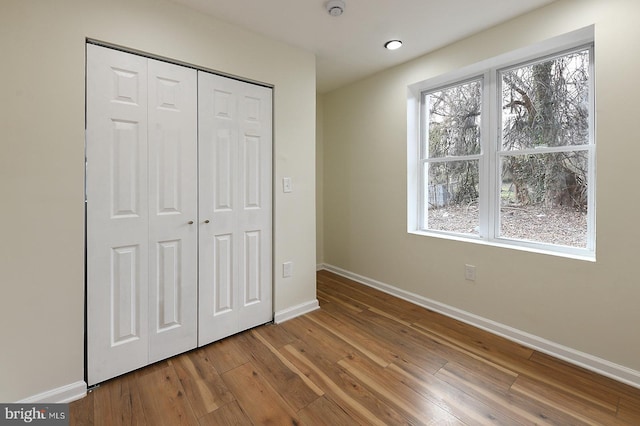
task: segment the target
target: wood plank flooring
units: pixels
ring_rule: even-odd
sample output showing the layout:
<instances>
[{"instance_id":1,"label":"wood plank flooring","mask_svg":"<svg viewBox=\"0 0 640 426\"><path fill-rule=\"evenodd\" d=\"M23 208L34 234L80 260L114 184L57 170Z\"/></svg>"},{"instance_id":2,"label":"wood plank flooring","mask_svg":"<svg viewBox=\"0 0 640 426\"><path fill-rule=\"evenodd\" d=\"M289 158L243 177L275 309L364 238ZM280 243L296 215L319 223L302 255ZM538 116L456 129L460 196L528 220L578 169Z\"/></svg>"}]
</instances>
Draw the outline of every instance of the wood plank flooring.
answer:
<instances>
[{"instance_id":1,"label":"wood plank flooring","mask_svg":"<svg viewBox=\"0 0 640 426\"><path fill-rule=\"evenodd\" d=\"M513 425L640 425L640 390L598 375L325 271L317 275L318 293L321 309L278 325L265 325L106 382L82 399L70 404L70 425L380 425L481 425L490 424Z\"/></svg>"}]
</instances>

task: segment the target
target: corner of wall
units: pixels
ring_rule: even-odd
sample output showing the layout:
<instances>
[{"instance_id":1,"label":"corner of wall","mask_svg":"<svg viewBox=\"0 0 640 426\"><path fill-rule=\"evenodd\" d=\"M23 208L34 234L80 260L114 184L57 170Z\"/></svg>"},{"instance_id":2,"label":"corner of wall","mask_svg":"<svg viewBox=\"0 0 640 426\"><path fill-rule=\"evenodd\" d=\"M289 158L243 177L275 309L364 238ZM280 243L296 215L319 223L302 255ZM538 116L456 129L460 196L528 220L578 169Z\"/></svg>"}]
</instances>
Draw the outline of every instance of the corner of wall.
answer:
<instances>
[{"instance_id":1,"label":"corner of wall","mask_svg":"<svg viewBox=\"0 0 640 426\"><path fill-rule=\"evenodd\" d=\"M323 186L324 175L324 98L322 94L317 94L316 101L316 263L321 264L324 260L324 216L323 212L324 206L324 184Z\"/></svg>"}]
</instances>

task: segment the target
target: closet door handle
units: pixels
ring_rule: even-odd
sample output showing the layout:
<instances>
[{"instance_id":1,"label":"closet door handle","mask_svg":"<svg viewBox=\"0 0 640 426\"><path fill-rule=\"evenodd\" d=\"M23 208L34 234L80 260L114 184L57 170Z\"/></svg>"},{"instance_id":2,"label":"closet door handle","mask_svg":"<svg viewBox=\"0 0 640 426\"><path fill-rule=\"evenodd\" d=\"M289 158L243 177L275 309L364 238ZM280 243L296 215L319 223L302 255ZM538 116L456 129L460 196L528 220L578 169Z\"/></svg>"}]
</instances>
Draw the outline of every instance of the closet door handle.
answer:
<instances>
[{"instance_id":1,"label":"closet door handle","mask_svg":"<svg viewBox=\"0 0 640 426\"><path fill-rule=\"evenodd\" d=\"M206 224L208 224L210 221L208 219L203 222Z\"/></svg>"},{"instance_id":2,"label":"closet door handle","mask_svg":"<svg viewBox=\"0 0 640 426\"><path fill-rule=\"evenodd\" d=\"M191 225L195 222L191 220L187 222L189 223L187 224Z\"/></svg>"}]
</instances>

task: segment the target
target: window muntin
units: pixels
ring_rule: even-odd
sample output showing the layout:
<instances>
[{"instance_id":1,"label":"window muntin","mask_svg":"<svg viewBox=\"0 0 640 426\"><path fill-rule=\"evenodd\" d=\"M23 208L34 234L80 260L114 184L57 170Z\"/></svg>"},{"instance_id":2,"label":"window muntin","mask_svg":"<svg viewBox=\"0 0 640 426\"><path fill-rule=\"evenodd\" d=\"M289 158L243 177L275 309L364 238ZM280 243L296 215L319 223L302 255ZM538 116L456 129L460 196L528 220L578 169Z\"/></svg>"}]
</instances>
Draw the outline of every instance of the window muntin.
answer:
<instances>
[{"instance_id":1,"label":"window muntin","mask_svg":"<svg viewBox=\"0 0 640 426\"><path fill-rule=\"evenodd\" d=\"M508 54L409 87L409 161L419 161L409 166L409 232L455 237L562 254L593 257L595 252L595 184L593 28L589 27L531 48ZM478 91L480 101L477 119L477 144L467 143L474 138L464 139L458 127L462 121L457 104L471 104L468 98L456 102L453 96L468 93L471 87ZM473 168L475 183L464 188L475 188L477 192L459 189L462 175ZM433 136L443 134L458 136L444 145ZM474 107L465 111L469 117ZM530 168L526 174L519 167ZM417 217L410 212L416 207ZM448 128L442 123L453 123Z\"/></svg>"}]
</instances>

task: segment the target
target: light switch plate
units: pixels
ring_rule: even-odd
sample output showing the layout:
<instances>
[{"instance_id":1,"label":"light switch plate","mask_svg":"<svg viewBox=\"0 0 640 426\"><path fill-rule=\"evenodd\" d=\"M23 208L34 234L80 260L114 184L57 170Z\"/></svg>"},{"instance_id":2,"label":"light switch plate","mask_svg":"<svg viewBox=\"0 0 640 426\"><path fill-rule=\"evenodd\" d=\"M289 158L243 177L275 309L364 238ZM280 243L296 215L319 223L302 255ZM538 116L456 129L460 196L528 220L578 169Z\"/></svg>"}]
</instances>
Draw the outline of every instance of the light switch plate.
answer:
<instances>
[{"instance_id":1,"label":"light switch plate","mask_svg":"<svg viewBox=\"0 0 640 426\"><path fill-rule=\"evenodd\" d=\"M288 193L292 192L292 181L291 177L284 177L283 180L283 191L284 193Z\"/></svg>"},{"instance_id":2,"label":"light switch plate","mask_svg":"<svg viewBox=\"0 0 640 426\"><path fill-rule=\"evenodd\" d=\"M287 278L292 276L293 272L293 263L289 261L290 262L284 262L283 265L283 278Z\"/></svg>"}]
</instances>

